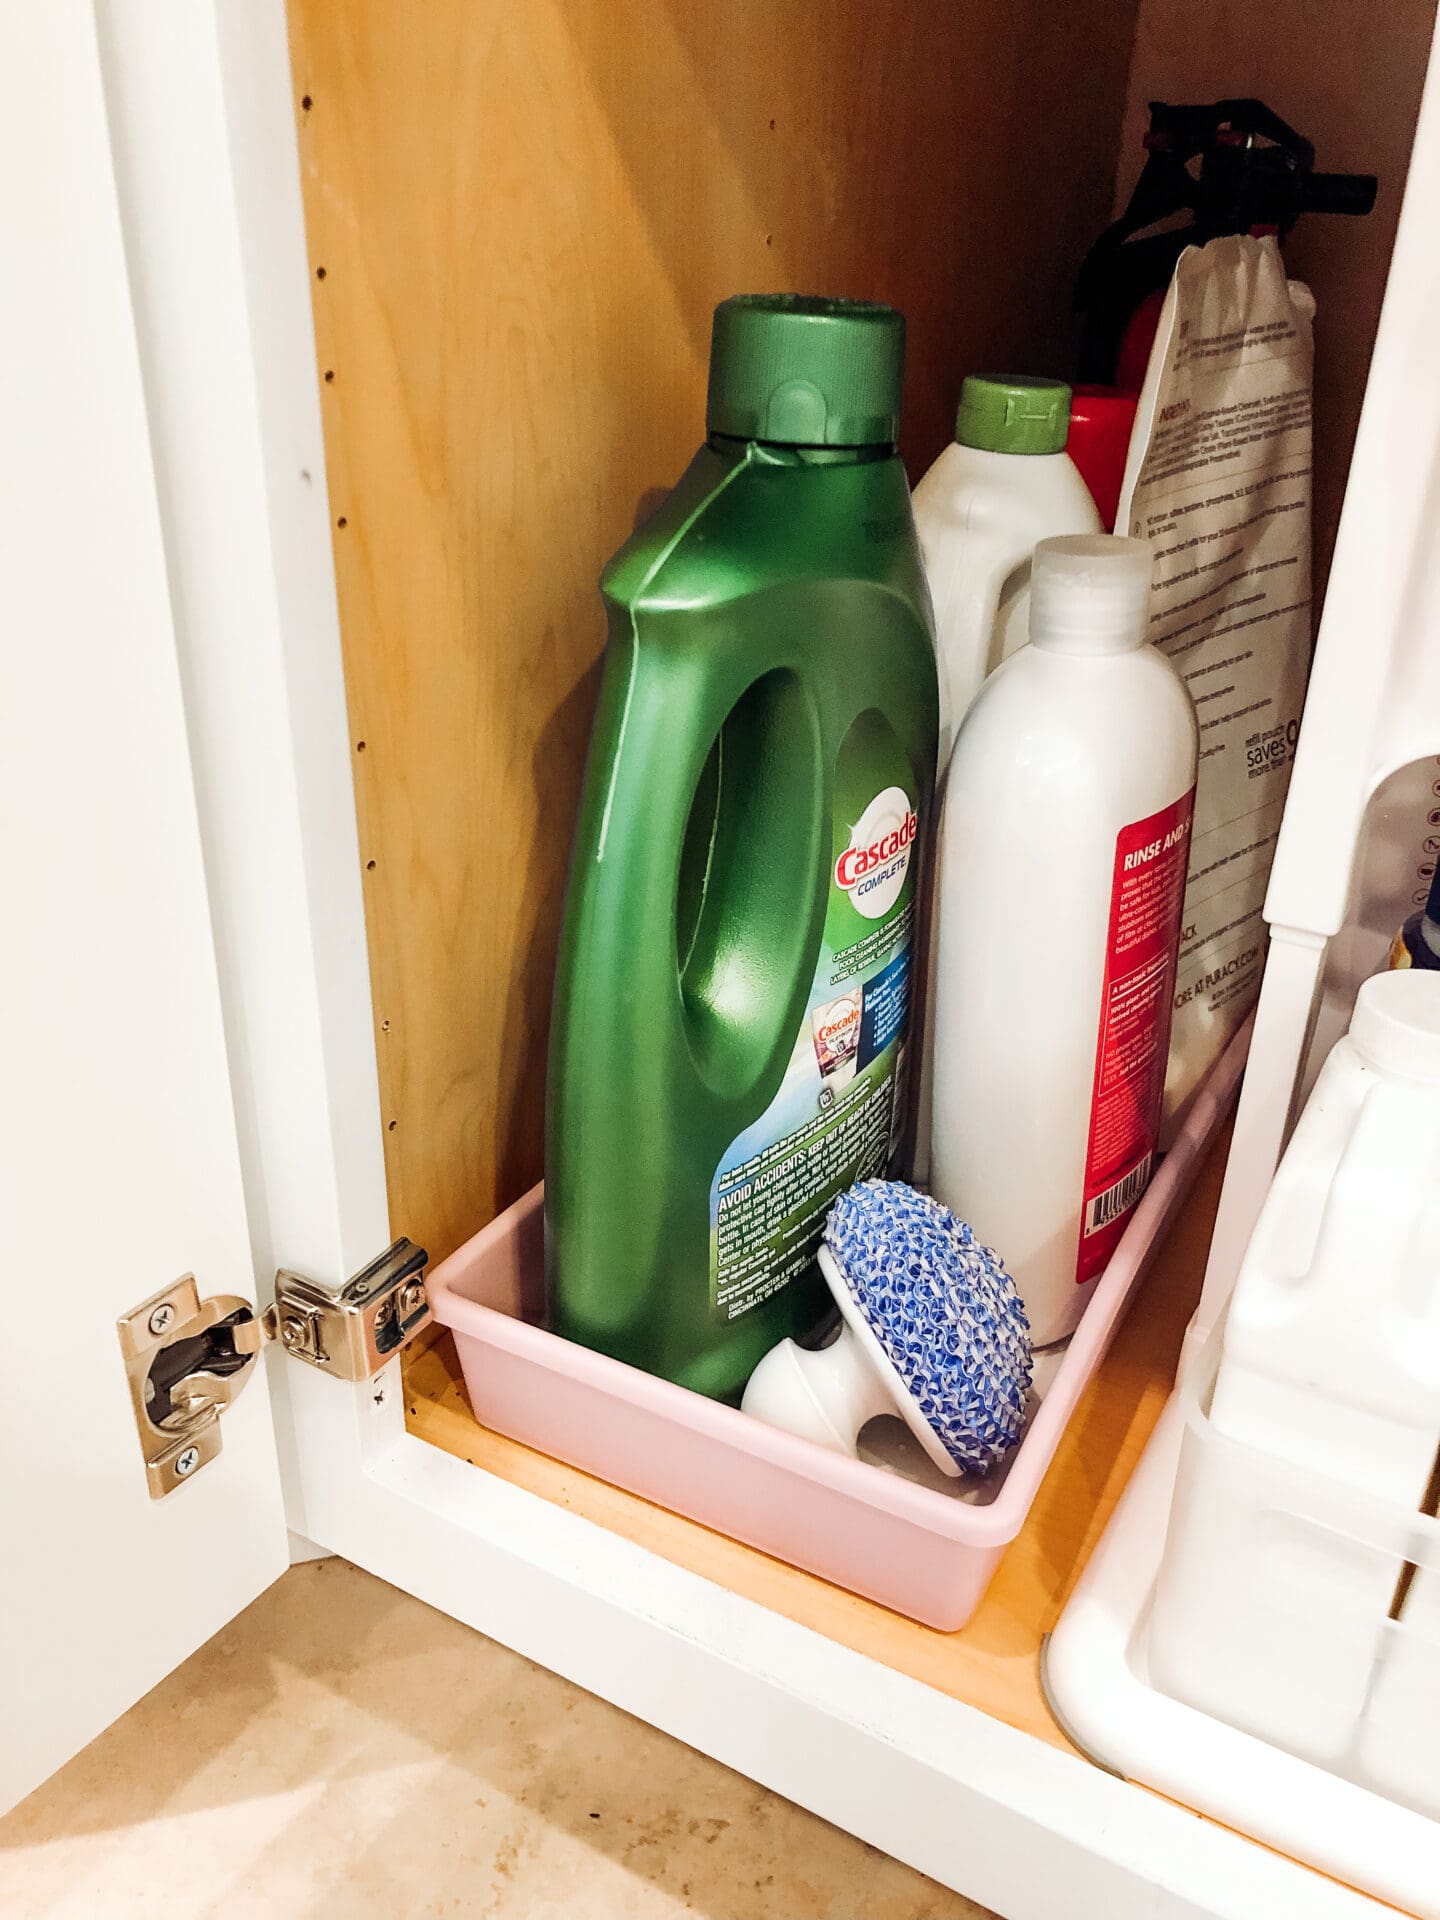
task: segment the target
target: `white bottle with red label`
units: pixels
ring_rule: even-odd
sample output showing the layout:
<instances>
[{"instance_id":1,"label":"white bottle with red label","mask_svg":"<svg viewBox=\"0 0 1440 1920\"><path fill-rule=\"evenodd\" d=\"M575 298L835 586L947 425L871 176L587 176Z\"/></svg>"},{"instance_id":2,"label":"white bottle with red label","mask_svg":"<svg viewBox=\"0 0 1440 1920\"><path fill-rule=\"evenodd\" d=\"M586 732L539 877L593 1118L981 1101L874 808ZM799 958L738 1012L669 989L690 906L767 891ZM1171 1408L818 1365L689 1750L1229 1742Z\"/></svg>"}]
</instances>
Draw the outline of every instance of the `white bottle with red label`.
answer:
<instances>
[{"instance_id":1,"label":"white bottle with red label","mask_svg":"<svg viewBox=\"0 0 1440 1920\"><path fill-rule=\"evenodd\" d=\"M1017 1282L1037 1346L1071 1333L1150 1175L1161 1113L1197 759L1197 724L1191 698L1177 670L1146 640L1152 560L1148 542L1098 535L1044 540L1034 550L1028 644L992 673L959 732L948 777L937 859L932 1191L1001 1254Z\"/></svg>"}]
</instances>

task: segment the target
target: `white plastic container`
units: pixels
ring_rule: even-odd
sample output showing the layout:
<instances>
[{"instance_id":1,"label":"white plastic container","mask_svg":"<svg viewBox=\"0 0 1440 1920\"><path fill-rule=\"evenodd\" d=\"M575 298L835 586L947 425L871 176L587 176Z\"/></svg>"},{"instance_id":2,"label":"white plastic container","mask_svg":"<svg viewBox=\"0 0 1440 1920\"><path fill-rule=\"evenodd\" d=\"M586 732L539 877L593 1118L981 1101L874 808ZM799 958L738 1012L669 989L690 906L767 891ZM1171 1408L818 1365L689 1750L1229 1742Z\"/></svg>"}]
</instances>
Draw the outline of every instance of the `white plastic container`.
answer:
<instances>
[{"instance_id":1,"label":"white plastic container","mask_svg":"<svg viewBox=\"0 0 1440 1920\"><path fill-rule=\"evenodd\" d=\"M1037 542L1051 536L1102 532L1101 518L1083 478L1064 450L1070 418L1070 388L1054 380L970 376L963 385L954 438L916 487L912 503L934 607L940 704L938 768L944 775L957 729L989 673L1027 640L1030 560Z\"/></svg>"},{"instance_id":2,"label":"white plastic container","mask_svg":"<svg viewBox=\"0 0 1440 1920\"><path fill-rule=\"evenodd\" d=\"M937 814L943 809L946 772L956 732L990 672L1026 642L1029 629L1029 584L1034 547L1045 537L1102 532L1102 521L1085 482L1064 449L1070 422L1071 389L1061 382L1036 378L968 376L963 384L954 438L915 488L913 507L934 609L939 695ZM922 1186L929 1180L933 1097L933 1010L936 998L934 933L929 941L913 1176Z\"/></svg>"},{"instance_id":3,"label":"white plastic container","mask_svg":"<svg viewBox=\"0 0 1440 1920\"><path fill-rule=\"evenodd\" d=\"M1210 1417L1218 1431L1316 1471L1418 1509L1440 1448L1440 975L1418 971L1377 974L1360 987L1350 1026L1325 1063L1266 1199L1231 1299Z\"/></svg>"},{"instance_id":4,"label":"white plastic container","mask_svg":"<svg viewBox=\"0 0 1440 1920\"><path fill-rule=\"evenodd\" d=\"M1149 543L1098 535L1045 541L1036 550L1031 597L1031 642L993 674L960 730L950 768L937 860L932 1191L1001 1254L1016 1279L1037 1346L1070 1334L1150 1173L1160 1116L1196 765L1197 729L1191 699L1174 667L1145 640L1151 565Z\"/></svg>"},{"instance_id":5,"label":"white plastic container","mask_svg":"<svg viewBox=\"0 0 1440 1920\"><path fill-rule=\"evenodd\" d=\"M1409 1803L1440 1812L1440 1776L1416 1767L1422 1739L1440 1751L1433 1711L1440 1702L1440 1626L1436 1572L1425 1568L1402 1589L1401 1569L1430 1531L1419 1526L1440 1442L1440 973L1412 970L1378 975L1361 986L1349 1032L1331 1051L1278 1170L1235 1284L1207 1419L1185 1451L1150 1635L1151 1674L1169 1694L1297 1753L1353 1773L1387 1769ZM1362 1521L1346 1518L1345 1500L1359 1493ZM1385 1540L1372 1533L1379 1516L1391 1515Z\"/></svg>"}]
</instances>

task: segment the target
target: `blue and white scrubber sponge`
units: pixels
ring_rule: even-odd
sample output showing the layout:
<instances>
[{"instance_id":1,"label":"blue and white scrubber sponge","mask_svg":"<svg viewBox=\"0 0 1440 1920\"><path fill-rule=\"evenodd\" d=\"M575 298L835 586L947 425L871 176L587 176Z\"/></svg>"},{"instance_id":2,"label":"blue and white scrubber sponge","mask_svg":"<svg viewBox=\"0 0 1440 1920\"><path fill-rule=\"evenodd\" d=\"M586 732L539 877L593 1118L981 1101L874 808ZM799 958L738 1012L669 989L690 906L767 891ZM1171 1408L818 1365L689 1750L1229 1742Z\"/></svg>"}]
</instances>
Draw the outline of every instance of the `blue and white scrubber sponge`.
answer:
<instances>
[{"instance_id":1,"label":"blue and white scrubber sponge","mask_svg":"<svg viewBox=\"0 0 1440 1920\"><path fill-rule=\"evenodd\" d=\"M1014 1283L998 1254L977 1240L970 1227L937 1201L902 1183L870 1179L848 1190L832 1205L823 1237L829 1260L821 1259L834 1292L837 1271L852 1302L929 1429L951 1460L964 1470L982 1473L995 1465L1020 1439L1032 1374L1030 1329Z\"/></svg>"}]
</instances>

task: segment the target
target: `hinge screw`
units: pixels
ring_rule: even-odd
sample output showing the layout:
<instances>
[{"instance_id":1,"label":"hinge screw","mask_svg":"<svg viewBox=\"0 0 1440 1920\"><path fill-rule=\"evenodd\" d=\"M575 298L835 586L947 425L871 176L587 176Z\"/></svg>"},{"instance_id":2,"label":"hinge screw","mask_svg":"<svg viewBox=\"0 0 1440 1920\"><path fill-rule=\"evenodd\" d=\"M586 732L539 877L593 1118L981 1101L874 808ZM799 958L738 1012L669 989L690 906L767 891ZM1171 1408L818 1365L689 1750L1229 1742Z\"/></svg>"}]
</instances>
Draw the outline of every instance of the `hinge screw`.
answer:
<instances>
[{"instance_id":1,"label":"hinge screw","mask_svg":"<svg viewBox=\"0 0 1440 1920\"><path fill-rule=\"evenodd\" d=\"M177 1456L174 1465L175 1474L180 1477L188 1477L200 1463L200 1451L196 1446L189 1446Z\"/></svg>"},{"instance_id":2,"label":"hinge screw","mask_svg":"<svg viewBox=\"0 0 1440 1920\"><path fill-rule=\"evenodd\" d=\"M401 1316L407 1319L419 1310L425 1303L424 1281L417 1277L405 1283L400 1291L398 1303Z\"/></svg>"},{"instance_id":3,"label":"hinge screw","mask_svg":"<svg viewBox=\"0 0 1440 1920\"><path fill-rule=\"evenodd\" d=\"M148 1318L148 1328L151 1334L157 1336L169 1331L176 1319L176 1310L173 1304L164 1301L154 1309Z\"/></svg>"}]
</instances>

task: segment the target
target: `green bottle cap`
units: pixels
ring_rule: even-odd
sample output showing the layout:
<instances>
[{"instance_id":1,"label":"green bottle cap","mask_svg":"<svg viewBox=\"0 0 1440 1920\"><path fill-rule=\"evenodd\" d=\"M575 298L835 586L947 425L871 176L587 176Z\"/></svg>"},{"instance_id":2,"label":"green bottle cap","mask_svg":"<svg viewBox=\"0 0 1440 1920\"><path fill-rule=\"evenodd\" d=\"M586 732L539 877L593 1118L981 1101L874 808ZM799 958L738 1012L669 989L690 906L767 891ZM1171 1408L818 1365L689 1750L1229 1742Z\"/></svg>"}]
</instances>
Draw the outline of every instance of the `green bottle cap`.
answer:
<instances>
[{"instance_id":1,"label":"green bottle cap","mask_svg":"<svg viewBox=\"0 0 1440 1920\"><path fill-rule=\"evenodd\" d=\"M971 375L964 380L954 436L960 444L979 449L1012 454L1052 454L1065 449L1070 420L1071 390L1064 382L1040 378Z\"/></svg>"},{"instance_id":2,"label":"green bottle cap","mask_svg":"<svg viewBox=\"0 0 1440 1920\"><path fill-rule=\"evenodd\" d=\"M893 446L898 438L905 332L904 316L884 304L788 294L736 296L721 303L714 312L706 420L708 433L798 447Z\"/></svg>"}]
</instances>

